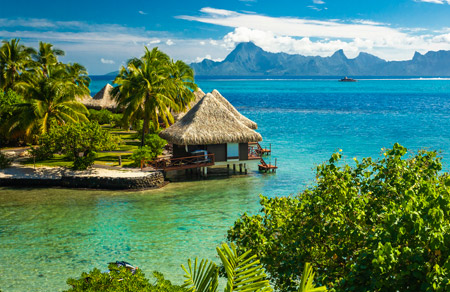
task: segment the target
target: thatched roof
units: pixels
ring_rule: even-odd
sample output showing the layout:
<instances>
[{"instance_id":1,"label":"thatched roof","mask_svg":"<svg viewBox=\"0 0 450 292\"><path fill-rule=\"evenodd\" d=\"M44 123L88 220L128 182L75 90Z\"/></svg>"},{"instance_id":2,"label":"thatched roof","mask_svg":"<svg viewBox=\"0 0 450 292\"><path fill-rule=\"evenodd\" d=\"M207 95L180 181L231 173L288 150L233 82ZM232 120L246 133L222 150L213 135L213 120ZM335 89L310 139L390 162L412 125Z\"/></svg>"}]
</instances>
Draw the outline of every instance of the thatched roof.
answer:
<instances>
[{"instance_id":1,"label":"thatched roof","mask_svg":"<svg viewBox=\"0 0 450 292\"><path fill-rule=\"evenodd\" d=\"M219 100L235 117L245 125L250 128L253 129L257 129L257 124L241 114L229 101L220 94L218 90L215 89L210 93Z\"/></svg>"},{"instance_id":2,"label":"thatched roof","mask_svg":"<svg viewBox=\"0 0 450 292\"><path fill-rule=\"evenodd\" d=\"M117 103L114 99L111 94L111 90L113 89L113 86L109 84L106 84L94 97L90 98L91 97L86 97L81 100L82 103L88 108L99 109L103 109L116 110L117 108Z\"/></svg>"},{"instance_id":3,"label":"thatched roof","mask_svg":"<svg viewBox=\"0 0 450 292\"><path fill-rule=\"evenodd\" d=\"M176 113L172 112L175 122L176 121L180 120L184 115L200 101L205 95L205 94L198 86L197 90L194 91L195 99L188 105L188 109L184 112Z\"/></svg>"},{"instance_id":4,"label":"thatched roof","mask_svg":"<svg viewBox=\"0 0 450 292\"><path fill-rule=\"evenodd\" d=\"M201 145L212 144L235 143L245 143L249 142L262 141L261 135L248 127L241 122L215 97L212 94L208 93L189 111L177 122L168 128L162 131L159 135L170 143L181 145Z\"/></svg>"}]
</instances>

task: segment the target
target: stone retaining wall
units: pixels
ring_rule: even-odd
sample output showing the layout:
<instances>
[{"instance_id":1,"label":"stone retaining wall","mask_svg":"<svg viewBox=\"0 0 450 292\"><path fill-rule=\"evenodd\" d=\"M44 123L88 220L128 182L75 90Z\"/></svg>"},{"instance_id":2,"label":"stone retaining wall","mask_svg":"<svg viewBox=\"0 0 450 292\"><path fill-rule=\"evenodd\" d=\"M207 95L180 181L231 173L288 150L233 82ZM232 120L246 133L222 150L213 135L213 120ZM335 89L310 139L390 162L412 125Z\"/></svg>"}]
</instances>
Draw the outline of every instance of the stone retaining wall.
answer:
<instances>
[{"instance_id":1,"label":"stone retaining wall","mask_svg":"<svg viewBox=\"0 0 450 292\"><path fill-rule=\"evenodd\" d=\"M100 189L123 190L134 190L145 189L160 188L166 184L162 172L153 172L143 177L90 177L64 176L58 179L30 178L0 178L0 186L31 187L55 187L78 188Z\"/></svg>"}]
</instances>

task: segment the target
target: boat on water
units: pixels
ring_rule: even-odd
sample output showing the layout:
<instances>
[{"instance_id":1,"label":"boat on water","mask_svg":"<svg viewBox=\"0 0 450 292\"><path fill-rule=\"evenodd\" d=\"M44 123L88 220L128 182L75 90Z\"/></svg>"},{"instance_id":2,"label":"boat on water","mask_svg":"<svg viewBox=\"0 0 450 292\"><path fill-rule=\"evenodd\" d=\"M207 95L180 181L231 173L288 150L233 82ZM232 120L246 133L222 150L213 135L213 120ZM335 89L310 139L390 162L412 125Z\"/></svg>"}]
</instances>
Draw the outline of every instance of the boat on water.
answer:
<instances>
[{"instance_id":1,"label":"boat on water","mask_svg":"<svg viewBox=\"0 0 450 292\"><path fill-rule=\"evenodd\" d=\"M357 80L352 78L345 77L345 78L339 80L339 82L357 82Z\"/></svg>"}]
</instances>

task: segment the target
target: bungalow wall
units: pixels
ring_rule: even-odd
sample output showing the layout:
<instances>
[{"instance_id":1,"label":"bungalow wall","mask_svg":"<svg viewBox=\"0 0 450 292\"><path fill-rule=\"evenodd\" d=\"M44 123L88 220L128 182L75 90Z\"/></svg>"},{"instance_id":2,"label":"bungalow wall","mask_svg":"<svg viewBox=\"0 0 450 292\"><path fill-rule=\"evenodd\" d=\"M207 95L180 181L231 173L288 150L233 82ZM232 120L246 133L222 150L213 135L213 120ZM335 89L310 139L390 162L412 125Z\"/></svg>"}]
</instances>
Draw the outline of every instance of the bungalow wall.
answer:
<instances>
[{"instance_id":1,"label":"bungalow wall","mask_svg":"<svg viewBox=\"0 0 450 292\"><path fill-rule=\"evenodd\" d=\"M198 150L206 150L210 153L215 153L215 162L220 162L227 161L227 144L222 144L198 145L188 145L188 150L186 153L186 147L183 145L179 145L173 144L173 157L175 158L191 156L191 152ZM248 143L239 143L239 160L248 160Z\"/></svg>"},{"instance_id":2,"label":"bungalow wall","mask_svg":"<svg viewBox=\"0 0 450 292\"><path fill-rule=\"evenodd\" d=\"M248 143L240 143L239 146L239 160L248 160Z\"/></svg>"}]
</instances>

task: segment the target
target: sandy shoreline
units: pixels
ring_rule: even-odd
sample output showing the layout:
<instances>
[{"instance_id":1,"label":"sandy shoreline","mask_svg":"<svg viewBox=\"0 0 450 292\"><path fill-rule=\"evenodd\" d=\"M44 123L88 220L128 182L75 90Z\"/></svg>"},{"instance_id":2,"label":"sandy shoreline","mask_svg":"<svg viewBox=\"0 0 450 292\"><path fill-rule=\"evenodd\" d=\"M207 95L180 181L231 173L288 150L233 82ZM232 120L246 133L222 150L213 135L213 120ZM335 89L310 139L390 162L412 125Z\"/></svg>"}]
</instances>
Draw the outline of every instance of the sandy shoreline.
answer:
<instances>
[{"instance_id":1,"label":"sandy shoreline","mask_svg":"<svg viewBox=\"0 0 450 292\"><path fill-rule=\"evenodd\" d=\"M44 167L46 166L37 167L22 165L18 163L13 163L10 168L0 169L0 178L33 179L60 179L63 177L93 177L116 178L138 178L147 176L151 172L140 171L140 169L120 170L97 168L93 168L82 171L75 171L61 167Z\"/></svg>"}]
</instances>

